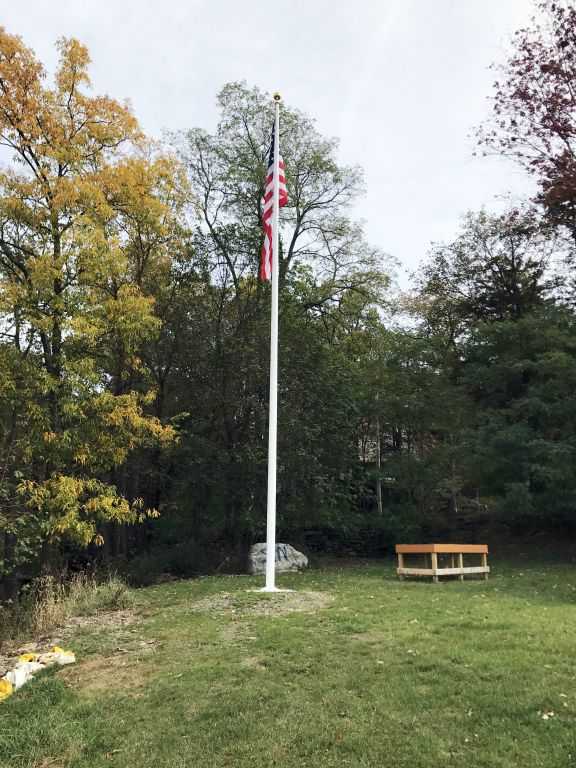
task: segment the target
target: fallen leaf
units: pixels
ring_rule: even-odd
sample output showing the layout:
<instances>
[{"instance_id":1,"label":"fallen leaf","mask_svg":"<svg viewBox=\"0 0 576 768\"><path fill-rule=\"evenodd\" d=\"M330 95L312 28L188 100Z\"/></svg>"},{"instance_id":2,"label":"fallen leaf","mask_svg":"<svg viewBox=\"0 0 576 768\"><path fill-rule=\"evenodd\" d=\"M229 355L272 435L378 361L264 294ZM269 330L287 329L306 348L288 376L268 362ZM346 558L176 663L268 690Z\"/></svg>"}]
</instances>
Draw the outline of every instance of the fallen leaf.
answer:
<instances>
[{"instance_id":1,"label":"fallen leaf","mask_svg":"<svg viewBox=\"0 0 576 768\"><path fill-rule=\"evenodd\" d=\"M106 759L109 760L113 760L115 755L121 752L123 750L119 749L113 749L106 753Z\"/></svg>"},{"instance_id":2,"label":"fallen leaf","mask_svg":"<svg viewBox=\"0 0 576 768\"><path fill-rule=\"evenodd\" d=\"M550 718L555 716L555 715L554 711L550 710L540 710L539 709L538 714L543 720L547 720Z\"/></svg>"}]
</instances>

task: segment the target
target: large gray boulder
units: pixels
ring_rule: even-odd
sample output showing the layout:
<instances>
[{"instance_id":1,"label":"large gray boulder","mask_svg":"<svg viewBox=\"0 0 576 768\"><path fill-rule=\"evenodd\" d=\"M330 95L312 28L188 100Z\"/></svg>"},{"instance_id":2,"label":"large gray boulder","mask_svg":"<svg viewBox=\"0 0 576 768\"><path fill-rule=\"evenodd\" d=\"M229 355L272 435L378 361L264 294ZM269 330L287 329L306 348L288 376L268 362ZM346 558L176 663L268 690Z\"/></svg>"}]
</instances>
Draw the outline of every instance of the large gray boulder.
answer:
<instances>
[{"instance_id":1,"label":"large gray boulder","mask_svg":"<svg viewBox=\"0 0 576 768\"><path fill-rule=\"evenodd\" d=\"M308 565L308 558L288 544L276 543L275 572L300 571ZM251 574L264 574L266 569L266 559L267 547L266 543L257 543L252 546L249 552L248 559L248 572Z\"/></svg>"}]
</instances>

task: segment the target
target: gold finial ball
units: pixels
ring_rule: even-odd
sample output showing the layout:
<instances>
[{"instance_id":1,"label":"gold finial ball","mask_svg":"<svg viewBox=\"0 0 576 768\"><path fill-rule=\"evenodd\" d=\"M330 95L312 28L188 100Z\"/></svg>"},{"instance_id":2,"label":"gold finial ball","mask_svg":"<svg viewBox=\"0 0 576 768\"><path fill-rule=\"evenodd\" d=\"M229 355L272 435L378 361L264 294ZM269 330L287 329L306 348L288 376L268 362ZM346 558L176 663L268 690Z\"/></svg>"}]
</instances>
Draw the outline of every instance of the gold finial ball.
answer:
<instances>
[{"instance_id":1,"label":"gold finial ball","mask_svg":"<svg viewBox=\"0 0 576 768\"><path fill-rule=\"evenodd\" d=\"M273 97L275 101L280 101L281 99L281 95L277 90L275 93L274 91Z\"/></svg>"}]
</instances>

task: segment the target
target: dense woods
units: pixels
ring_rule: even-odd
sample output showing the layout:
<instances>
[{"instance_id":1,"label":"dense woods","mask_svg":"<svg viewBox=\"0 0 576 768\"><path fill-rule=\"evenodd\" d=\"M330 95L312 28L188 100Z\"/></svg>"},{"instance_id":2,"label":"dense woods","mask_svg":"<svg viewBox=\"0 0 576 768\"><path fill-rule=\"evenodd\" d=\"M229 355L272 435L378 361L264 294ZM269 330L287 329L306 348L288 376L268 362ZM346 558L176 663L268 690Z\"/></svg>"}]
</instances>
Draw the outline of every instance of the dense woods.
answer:
<instances>
[{"instance_id":1,"label":"dense woods","mask_svg":"<svg viewBox=\"0 0 576 768\"><path fill-rule=\"evenodd\" d=\"M142 580L163 572L186 573L242 568L248 544L262 538L265 524L270 286L259 278L262 202L271 119L269 96L243 83L228 83L217 96L221 119L213 135L198 127L153 141L144 136L128 104L90 94L87 49L75 40L60 40L60 63L52 83L23 40L0 30L0 140L5 161L0 172L0 573L5 595L42 569L110 561ZM363 193L362 169L340 165L336 140L319 135L311 118L286 105L282 106L282 145L289 199L281 214L278 528L280 537L314 550L370 554L389 550L397 540L430 536L474 537L481 530L518 535L546 531L558 536L576 530L576 334L574 269L576 228L576 9L544 0L538 8L543 20L516 34L508 60L500 69L485 124L478 131L478 154L501 153L538 181L538 195L500 215L463 211L461 228L450 242L433 245L405 294L394 288L394 260L370 245L350 212Z\"/></svg>"}]
</instances>

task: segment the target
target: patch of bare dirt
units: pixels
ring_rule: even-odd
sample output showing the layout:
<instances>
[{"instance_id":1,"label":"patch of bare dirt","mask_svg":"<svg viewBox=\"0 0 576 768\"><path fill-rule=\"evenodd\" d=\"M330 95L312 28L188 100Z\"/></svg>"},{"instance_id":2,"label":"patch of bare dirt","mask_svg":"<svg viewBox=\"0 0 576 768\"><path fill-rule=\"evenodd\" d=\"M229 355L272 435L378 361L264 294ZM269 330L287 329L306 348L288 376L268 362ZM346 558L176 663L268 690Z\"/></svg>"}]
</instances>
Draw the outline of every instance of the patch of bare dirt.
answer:
<instances>
[{"instance_id":1,"label":"patch of bare dirt","mask_svg":"<svg viewBox=\"0 0 576 768\"><path fill-rule=\"evenodd\" d=\"M278 616L287 615L293 612L303 612L312 613L327 606L334 599L330 594L323 592L295 592L263 594L249 592L245 593L223 593L206 597L196 602L192 609L196 611L216 615L220 614L243 615L263 615Z\"/></svg>"},{"instance_id":2,"label":"patch of bare dirt","mask_svg":"<svg viewBox=\"0 0 576 768\"><path fill-rule=\"evenodd\" d=\"M22 653L44 653L51 647L55 645L63 646L77 628L121 628L132 624L145 616L133 609L125 609L86 616L69 617L63 625L55 628L51 634L40 636L36 640L5 648L0 655L0 677L13 667ZM141 649L145 652L152 652L148 650Z\"/></svg>"},{"instance_id":3,"label":"patch of bare dirt","mask_svg":"<svg viewBox=\"0 0 576 768\"><path fill-rule=\"evenodd\" d=\"M145 616L134 609L124 609L115 611L87 616L78 616L69 618L60 631L61 636L66 633L70 634L74 629L87 627L92 628L122 627L134 623Z\"/></svg>"},{"instance_id":4,"label":"patch of bare dirt","mask_svg":"<svg viewBox=\"0 0 576 768\"><path fill-rule=\"evenodd\" d=\"M238 640L246 637L250 630L249 625L244 622L234 620L221 628L221 634L224 639L232 643Z\"/></svg>"},{"instance_id":5,"label":"patch of bare dirt","mask_svg":"<svg viewBox=\"0 0 576 768\"><path fill-rule=\"evenodd\" d=\"M373 644L378 644L390 640L391 634L387 632L365 631L367 632L358 633L351 635L352 639L362 643Z\"/></svg>"},{"instance_id":6,"label":"patch of bare dirt","mask_svg":"<svg viewBox=\"0 0 576 768\"><path fill-rule=\"evenodd\" d=\"M44 756L26 764L28 768L69 768L72 764L76 765L83 755L84 751L84 743L74 740L70 740L63 749L63 753L58 756Z\"/></svg>"},{"instance_id":7,"label":"patch of bare dirt","mask_svg":"<svg viewBox=\"0 0 576 768\"><path fill-rule=\"evenodd\" d=\"M267 667L266 663L261 659L257 657L248 657L243 659L241 663L242 666L247 667L261 671L266 671Z\"/></svg>"},{"instance_id":8,"label":"patch of bare dirt","mask_svg":"<svg viewBox=\"0 0 576 768\"><path fill-rule=\"evenodd\" d=\"M63 669L60 673L68 685L87 697L98 697L103 693L118 690L126 692L140 689L146 686L149 681L144 665L136 659L115 655L116 656L95 657Z\"/></svg>"}]
</instances>

